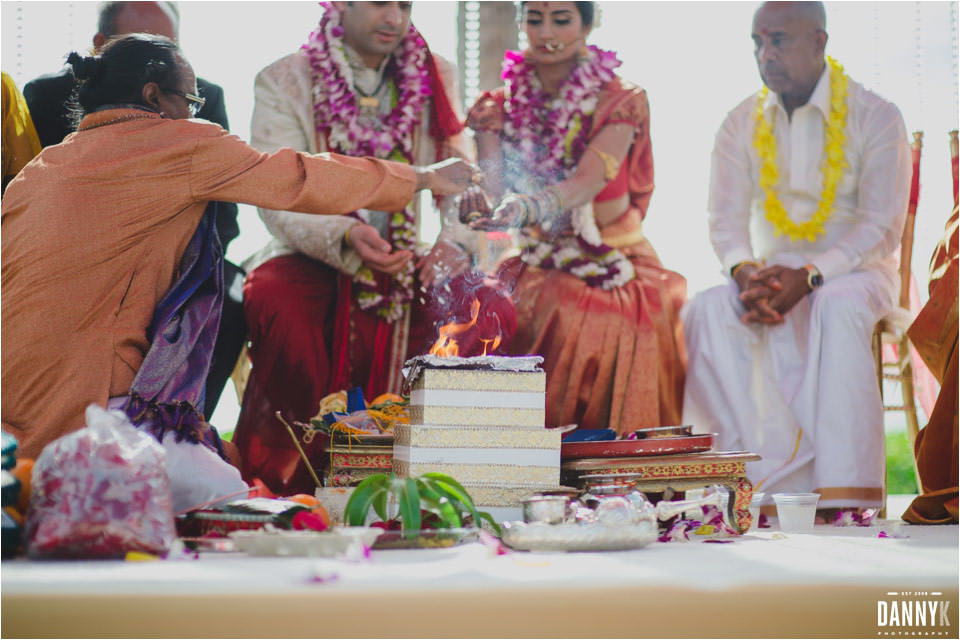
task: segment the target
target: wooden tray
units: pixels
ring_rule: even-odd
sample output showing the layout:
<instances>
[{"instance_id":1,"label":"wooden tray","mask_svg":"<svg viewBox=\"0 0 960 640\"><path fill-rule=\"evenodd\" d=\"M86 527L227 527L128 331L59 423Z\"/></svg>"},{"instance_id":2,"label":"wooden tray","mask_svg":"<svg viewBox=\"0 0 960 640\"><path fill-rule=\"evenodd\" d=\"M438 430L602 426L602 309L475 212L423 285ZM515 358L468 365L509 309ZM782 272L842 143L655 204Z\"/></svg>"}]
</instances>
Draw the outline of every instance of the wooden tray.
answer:
<instances>
[{"instance_id":1,"label":"wooden tray","mask_svg":"<svg viewBox=\"0 0 960 640\"><path fill-rule=\"evenodd\" d=\"M695 435L632 440L621 440L570 442L561 444L561 460L567 460L585 458L607 458L641 456L654 456L701 452L709 450L713 447L714 434L696 434Z\"/></svg>"}]
</instances>

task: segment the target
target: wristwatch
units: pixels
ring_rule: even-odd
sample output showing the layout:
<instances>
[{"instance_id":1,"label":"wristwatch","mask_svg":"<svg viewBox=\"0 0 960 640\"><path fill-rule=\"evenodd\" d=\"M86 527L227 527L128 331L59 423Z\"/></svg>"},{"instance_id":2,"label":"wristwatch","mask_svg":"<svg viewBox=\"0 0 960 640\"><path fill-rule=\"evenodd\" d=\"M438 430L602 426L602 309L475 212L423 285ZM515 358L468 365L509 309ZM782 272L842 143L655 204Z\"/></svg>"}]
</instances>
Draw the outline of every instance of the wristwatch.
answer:
<instances>
[{"instance_id":1,"label":"wristwatch","mask_svg":"<svg viewBox=\"0 0 960 640\"><path fill-rule=\"evenodd\" d=\"M824 281L821 272L812 264L807 264L803 267L807 272L807 286L812 291L817 289L822 286Z\"/></svg>"}]
</instances>

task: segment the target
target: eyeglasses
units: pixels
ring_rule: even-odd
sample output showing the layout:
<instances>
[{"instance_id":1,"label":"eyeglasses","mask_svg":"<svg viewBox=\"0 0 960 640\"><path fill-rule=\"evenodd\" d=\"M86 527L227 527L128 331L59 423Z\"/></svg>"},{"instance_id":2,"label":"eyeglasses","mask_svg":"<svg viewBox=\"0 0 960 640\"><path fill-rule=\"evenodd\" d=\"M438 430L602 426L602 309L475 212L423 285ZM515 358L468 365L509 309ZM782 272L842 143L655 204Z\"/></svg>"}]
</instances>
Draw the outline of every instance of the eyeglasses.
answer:
<instances>
[{"instance_id":1,"label":"eyeglasses","mask_svg":"<svg viewBox=\"0 0 960 640\"><path fill-rule=\"evenodd\" d=\"M205 104L205 98L200 97L192 94L182 92L177 89L163 89L163 91L177 95L184 98L188 102L188 107L192 117L195 117L199 111Z\"/></svg>"}]
</instances>

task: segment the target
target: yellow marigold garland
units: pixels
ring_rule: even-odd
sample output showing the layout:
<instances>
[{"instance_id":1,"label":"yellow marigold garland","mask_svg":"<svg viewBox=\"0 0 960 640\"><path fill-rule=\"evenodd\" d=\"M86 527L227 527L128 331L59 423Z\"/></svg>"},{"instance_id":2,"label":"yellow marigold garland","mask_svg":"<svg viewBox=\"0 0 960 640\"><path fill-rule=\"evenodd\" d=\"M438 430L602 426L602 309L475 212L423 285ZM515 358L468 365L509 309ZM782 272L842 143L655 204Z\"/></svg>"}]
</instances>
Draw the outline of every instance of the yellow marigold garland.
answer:
<instances>
[{"instance_id":1,"label":"yellow marigold garland","mask_svg":"<svg viewBox=\"0 0 960 640\"><path fill-rule=\"evenodd\" d=\"M772 124L764 118L763 105L768 93L767 87L763 87L757 96L754 113L755 125L753 143L760 161L759 184L764 194L765 217L773 227L775 236L786 235L793 241L804 239L811 242L824 233L824 223L832 217L835 190L844 170L848 165L844 158L845 128L846 123L848 78L843 72L843 67L831 57L826 57L829 68L830 96L830 110L824 136L825 159L822 168L823 182L820 200L816 210L807 222L795 223L788 215L777 195L778 174L776 144Z\"/></svg>"}]
</instances>

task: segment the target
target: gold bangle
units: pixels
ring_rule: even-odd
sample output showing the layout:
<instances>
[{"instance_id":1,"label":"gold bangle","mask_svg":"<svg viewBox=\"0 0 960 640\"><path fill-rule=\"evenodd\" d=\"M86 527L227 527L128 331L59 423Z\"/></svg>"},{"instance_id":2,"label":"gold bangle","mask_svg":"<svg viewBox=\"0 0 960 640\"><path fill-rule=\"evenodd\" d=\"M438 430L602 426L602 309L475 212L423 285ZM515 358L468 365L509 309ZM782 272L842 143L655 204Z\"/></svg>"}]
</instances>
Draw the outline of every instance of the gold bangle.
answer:
<instances>
[{"instance_id":1,"label":"gold bangle","mask_svg":"<svg viewBox=\"0 0 960 640\"><path fill-rule=\"evenodd\" d=\"M564 212L566 208L564 200L560 193L555 186L549 186L545 191L551 195L555 201L556 211L558 215Z\"/></svg>"},{"instance_id":2,"label":"gold bangle","mask_svg":"<svg viewBox=\"0 0 960 640\"><path fill-rule=\"evenodd\" d=\"M349 225L351 226L348 226L344 233L343 237L343 241L345 244L349 246L349 236L350 232L354 225Z\"/></svg>"},{"instance_id":3,"label":"gold bangle","mask_svg":"<svg viewBox=\"0 0 960 640\"><path fill-rule=\"evenodd\" d=\"M539 208L538 206L535 212L534 208L536 205L535 201L529 196L525 195L518 195L517 197L519 202L523 208L523 216L520 222L519 226L524 227L538 223L539 217Z\"/></svg>"},{"instance_id":4,"label":"gold bangle","mask_svg":"<svg viewBox=\"0 0 960 640\"><path fill-rule=\"evenodd\" d=\"M586 147L596 153L600 158L604 166L604 179L609 182L617 176L619 168L619 163L613 155L600 150L595 147L591 144Z\"/></svg>"},{"instance_id":5,"label":"gold bangle","mask_svg":"<svg viewBox=\"0 0 960 640\"><path fill-rule=\"evenodd\" d=\"M736 264L731 270L731 277L735 279L738 272L742 268L746 266L753 266L760 269L763 265L757 261L751 260L747 260Z\"/></svg>"},{"instance_id":6,"label":"gold bangle","mask_svg":"<svg viewBox=\"0 0 960 640\"><path fill-rule=\"evenodd\" d=\"M538 214L536 219L536 223L540 224L547 232L552 228L553 224L557 222L564 210L564 206L563 199L555 188L551 186L546 188L527 197L536 205Z\"/></svg>"}]
</instances>

